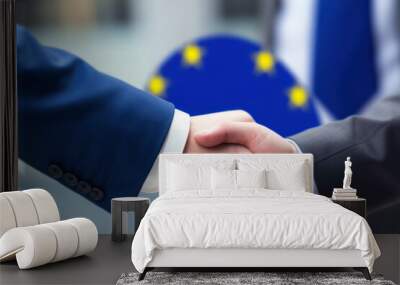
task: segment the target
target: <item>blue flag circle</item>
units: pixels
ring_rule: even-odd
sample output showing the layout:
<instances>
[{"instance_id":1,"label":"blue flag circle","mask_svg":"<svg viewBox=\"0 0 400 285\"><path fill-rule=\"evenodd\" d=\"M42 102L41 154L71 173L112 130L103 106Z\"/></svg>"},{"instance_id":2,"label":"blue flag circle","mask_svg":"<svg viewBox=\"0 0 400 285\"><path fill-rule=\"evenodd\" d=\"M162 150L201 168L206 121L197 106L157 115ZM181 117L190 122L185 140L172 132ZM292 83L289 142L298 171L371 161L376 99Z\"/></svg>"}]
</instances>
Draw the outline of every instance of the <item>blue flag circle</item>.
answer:
<instances>
[{"instance_id":1,"label":"blue flag circle","mask_svg":"<svg viewBox=\"0 0 400 285\"><path fill-rule=\"evenodd\" d=\"M173 103L175 107L192 115L196 115L227 110L242 109L250 113L257 122L270 128L284 136L290 135L320 124L311 94L297 82L295 78L285 66L269 52L262 49L260 45L249 40L229 35L218 35L197 39L181 47L170 55L148 81L147 90L155 96L159 96Z\"/></svg>"}]
</instances>

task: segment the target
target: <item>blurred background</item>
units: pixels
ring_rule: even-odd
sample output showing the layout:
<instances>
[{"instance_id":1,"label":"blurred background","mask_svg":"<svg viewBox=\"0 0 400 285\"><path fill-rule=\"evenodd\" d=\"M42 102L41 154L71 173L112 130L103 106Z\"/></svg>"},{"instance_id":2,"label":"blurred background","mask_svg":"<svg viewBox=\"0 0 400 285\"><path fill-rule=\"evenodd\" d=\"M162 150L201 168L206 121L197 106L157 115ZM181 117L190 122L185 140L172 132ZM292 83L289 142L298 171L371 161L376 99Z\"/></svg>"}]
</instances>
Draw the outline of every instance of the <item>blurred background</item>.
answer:
<instances>
[{"instance_id":1,"label":"blurred background","mask_svg":"<svg viewBox=\"0 0 400 285\"><path fill-rule=\"evenodd\" d=\"M151 76L171 53L183 44L202 37L217 34L230 34L259 43L264 48L272 51L294 74L298 81L316 95L314 99L320 124L364 111L375 98L396 93L400 88L400 76L399 3L395 0L357 0L351 1L339 0L334 4L324 3L330 1L308 0L299 1L277 0L175 0L168 1L156 0L17 0L17 21L30 29L43 44L64 49L80 56L98 69L143 89ZM338 63L345 67L334 68ZM333 77L332 73L340 74Z\"/></svg>"},{"instance_id":2,"label":"blurred background","mask_svg":"<svg viewBox=\"0 0 400 285\"><path fill-rule=\"evenodd\" d=\"M81 57L97 69L127 82L141 89L146 89L149 78L156 73L162 62L181 45L202 37L218 34L230 34L259 44L263 49L271 51L293 74L297 81L313 95L313 105L317 118L316 124L322 124L365 111L370 104L382 96L389 96L400 92L400 39L399 2L395 0L343 0L329 1L307 0L300 1L280 0L88 0L17 0L17 23L27 27L43 44L69 51ZM20 188L42 187L50 191L56 198L63 218L85 216L95 221L101 232L109 232L111 228L109 214L67 188L20 161Z\"/></svg>"},{"instance_id":3,"label":"blurred background","mask_svg":"<svg viewBox=\"0 0 400 285\"><path fill-rule=\"evenodd\" d=\"M17 0L17 21L30 29L40 40L44 44L65 49L83 58L98 69L143 89L150 76L164 59L180 45L198 37L218 33L231 33L259 41L263 41L263 1L257 0L242 1L238 0L175 0L171 1L153 0L39 0L32 1L25 0Z\"/></svg>"}]
</instances>

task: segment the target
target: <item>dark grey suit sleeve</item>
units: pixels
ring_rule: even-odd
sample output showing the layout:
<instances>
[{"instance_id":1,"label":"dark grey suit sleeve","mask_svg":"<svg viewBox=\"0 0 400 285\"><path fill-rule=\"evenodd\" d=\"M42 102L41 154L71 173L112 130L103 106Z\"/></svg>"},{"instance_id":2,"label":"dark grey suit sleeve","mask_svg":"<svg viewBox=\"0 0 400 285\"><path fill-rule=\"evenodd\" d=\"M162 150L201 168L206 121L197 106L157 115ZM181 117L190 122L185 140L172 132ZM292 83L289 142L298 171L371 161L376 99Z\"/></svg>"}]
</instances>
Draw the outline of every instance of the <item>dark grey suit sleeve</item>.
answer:
<instances>
[{"instance_id":1,"label":"dark grey suit sleeve","mask_svg":"<svg viewBox=\"0 0 400 285\"><path fill-rule=\"evenodd\" d=\"M353 163L353 178L352 187L357 188L359 195L367 199L368 207L368 220L375 233L400 233L400 95L385 98L376 102L362 115L350 117L346 119L308 130L291 137L299 146L304 153L313 153L315 162L315 180L320 194L327 196L331 195L333 187L341 187L343 179L344 161L347 156L351 156Z\"/></svg>"}]
</instances>

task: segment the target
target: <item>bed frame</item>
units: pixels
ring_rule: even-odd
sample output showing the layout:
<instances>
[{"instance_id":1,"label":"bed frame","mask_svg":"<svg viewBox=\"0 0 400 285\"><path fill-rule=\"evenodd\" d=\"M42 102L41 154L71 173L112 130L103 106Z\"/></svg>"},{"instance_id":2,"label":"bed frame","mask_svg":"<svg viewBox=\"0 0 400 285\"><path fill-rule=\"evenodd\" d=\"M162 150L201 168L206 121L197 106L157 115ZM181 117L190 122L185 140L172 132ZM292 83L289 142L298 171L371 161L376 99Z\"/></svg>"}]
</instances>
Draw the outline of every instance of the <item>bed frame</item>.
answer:
<instances>
[{"instance_id":1,"label":"bed frame","mask_svg":"<svg viewBox=\"0 0 400 285\"><path fill-rule=\"evenodd\" d=\"M305 269L324 268L328 269L341 268L352 268L363 273L364 277L368 280L372 279L359 250L330 250L308 249L239 249L235 248L229 249L191 249L171 248L173 249L156 250L152 260L145 269L139 276L139 280L143 280L147 272L157 268L164 268L205 269L208 271L214 271L214 269L219 269L239 271L260 271L271 270L271 268L288 270L298 268Z\"/></svg>"},{"instance_id":2,"label":"bed frame","mask_svg":"<svg viewBox=\"0 0 400 285\"><path fill-rule=\"evenodd\" d=\"M367 281L372 279L359 250L340 250L318 249L275 249L221 248L200 249L190 248L169 248L171 249L156 250L152 260L145 269L139 276L139 280L143 280L147 272L151 270L163 268L190 269L198 268L209 271L223 268L235 271L265 271L265 269L280 269L284 268L289 270L299 268L304 269L324 268L328 269L341 268L352 268L362 272ZM165 154L160 156L159 169L159 191L161 196L165 191L164 186L166 183L166 162L170 161L186 159L195 160L211 160L225 158L247 158L250 156L257 159L262 159L273 160L277 159L288 158L288 155L282 154L212 154L204 155L188 154L184 155L180 154ZM304 160L307 166L308 171L305 188L307 192L312 192L313 180L313 158L311 154L297 154L295 155L290 155L290 159L297 160Z\"/></svg>"}]
</instances>

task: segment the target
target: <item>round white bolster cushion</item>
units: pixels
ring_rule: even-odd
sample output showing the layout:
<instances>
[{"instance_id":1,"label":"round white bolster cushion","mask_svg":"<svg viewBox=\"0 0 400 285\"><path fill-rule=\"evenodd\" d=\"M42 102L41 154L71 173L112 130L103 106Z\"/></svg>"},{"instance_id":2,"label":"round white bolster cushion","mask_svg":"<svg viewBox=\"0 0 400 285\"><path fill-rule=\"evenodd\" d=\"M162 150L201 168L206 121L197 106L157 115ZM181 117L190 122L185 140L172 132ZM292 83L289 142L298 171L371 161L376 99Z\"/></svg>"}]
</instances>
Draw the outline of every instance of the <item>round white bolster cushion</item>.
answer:
<instances>
[{"instance_id":1,"label":"round white bolster cushion","mask_svg":"<svg viewBox=\"0 0 400 285\"><path fill-rule=\"evenodd\" d=\"M6 232L11 229L17 227L33 226L34 225L59 221L60 219L59 212L56 203L50 193L42 189L29 189L31 190L4 192L0 193L0 237Z\"/></svg>"},{"instance_id":2,"label":"round white bolster cushion","mask_svg":"<svg viewBox=\"0 0 400 285\"><path fill-rule=\"evenodd\" d=\"M14 228L7 231L0 239L0 261L4 261L16 257L18 265L20 269L26 269L86 254L95 249L98 239L98 234L96 226L90 220L83 218L76 218L67 220L32 226Z\"/></svg>"}]
</instances>

